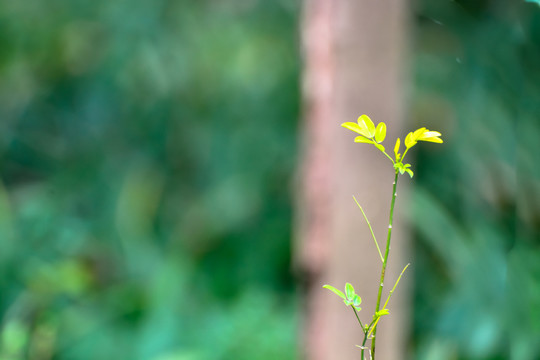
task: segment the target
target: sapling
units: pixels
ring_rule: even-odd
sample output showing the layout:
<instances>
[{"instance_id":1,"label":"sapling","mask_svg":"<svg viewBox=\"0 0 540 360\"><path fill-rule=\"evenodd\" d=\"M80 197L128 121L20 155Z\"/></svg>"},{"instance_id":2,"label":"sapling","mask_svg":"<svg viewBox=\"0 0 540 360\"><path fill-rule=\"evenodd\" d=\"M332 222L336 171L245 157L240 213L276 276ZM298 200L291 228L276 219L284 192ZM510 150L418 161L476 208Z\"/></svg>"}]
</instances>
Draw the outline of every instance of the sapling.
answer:
<instances>
[{"instance_id":1,"label":"sapling","mask_svg":"<svg viewBox=\"0 0 540 360\"><path fill-rule=\"evenodd\" d=\"M387 295L386 300L381 307L381 303L390 247L397 184L399 176L406 173L412 178L414 174L409 163L404 163L404 159L408 151L419 141L424 141L438 143L443 143L440 132L431 131L424 127L408 133L404 140L405 149L402 155L400 151L401 141L398 137L394 147L394 158L389 155L382 144L386 136L386 123L380 122L376 127L372 121L367 115L363 115L358 118L357 123L351 122L346 122L340 125L358 134L355 138L354 142L370 144L374 146L392 162L394 170L394 178L391 201L386 245L382 253L372 228L364 211L354 196L352 197L360 210L369 228L380 258L382 266L376 305L370 322L362 322L359 315L361 308L362 299L355 291L354 286L347 282L345 286L345 293L330 285L324 285L323 287L330 290L342 298L346 306L351 306L355 316L363 332L363 337L361 345L355 345L361 349L361 359L365 360L365 353L369 354L369 359L375 360L377 327L382 316L389 314L388 304L391 297L409 264L406 265L398 277L394 285ZM366 344L368 340L372 342L370 348Z\"/></svg>"}]
</instances>

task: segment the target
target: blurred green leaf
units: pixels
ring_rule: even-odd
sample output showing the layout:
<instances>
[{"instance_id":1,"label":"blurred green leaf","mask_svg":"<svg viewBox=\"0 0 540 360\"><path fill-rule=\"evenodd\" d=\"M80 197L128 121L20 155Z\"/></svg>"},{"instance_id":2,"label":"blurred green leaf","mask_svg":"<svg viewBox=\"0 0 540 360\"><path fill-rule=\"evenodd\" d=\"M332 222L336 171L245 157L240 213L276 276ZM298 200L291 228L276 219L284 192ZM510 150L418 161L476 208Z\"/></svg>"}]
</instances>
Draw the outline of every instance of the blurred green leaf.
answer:
<instances>
[{"instance_id":1,"label":"blurred green leaf","mask_svg":"<svg viewBox=\"0 0 540 360\"><path fill-rule=\"evenodd\" d=\"M355 294L353 301L353 306L355 307L357 311L360 311L361 309L360 304L361 306L362 301L359 295Z\"/></svg>"},{"instance_id":2,"label":"blurred green leaf","mask_svg":"<svg viewBox=\"0 0 540 360\"><path fill-rule=\"evenodd\" d=\"M330 285L325 285L322 287L328 289L333 292L339 296L344 300L346 300L344 293L334 287Z\"/></svg>"},{"instance_id":3,"label":"blurred green leaf","mask_svg":"<svg viewBox=\"0 0 540 360\"><path fill-rule=\"evenodd\" d=\"M22 358L24 349L27 345L29 334L28 328L21 322L17 320L12 320L3 325L2 330L0 334L1 343L0 344L0 357L7 358Z\"/></svg>"},{"instance_id":4,"label":"blurred green leaf","mask_svg":"<svg viewBox=\"0 0 540 360\"><path fill-rule=\"evenodd\" d=\"M157 359L161 357L243 359L293 358L297 331L295 283L290 271L292 214L292 199L285 184L291 183L296 163L299 102L297 32L299 3L274 1L263 2L155 1L76 1L60 0L45 4L41 2L1 2L0 63L0 155L2 174L0 189L0 312L4 325L16 320L27 333L21 355L0 353L0 357L42 359ZM230 326L247 331L230 331ZM255 140L264 132L264 141Z\"/></svg>"},{"instance_id":5,"label":"blurred green leaf","mask_svg":"<svg viewBox=\"0 0 540 360\"><path fill-rule=\"evenodd\" d=\"M355 293L353 285L349 283L346 283L345 288L345 294L348 301L353 301L355 296Z\"/></svg>"}]
</instances>

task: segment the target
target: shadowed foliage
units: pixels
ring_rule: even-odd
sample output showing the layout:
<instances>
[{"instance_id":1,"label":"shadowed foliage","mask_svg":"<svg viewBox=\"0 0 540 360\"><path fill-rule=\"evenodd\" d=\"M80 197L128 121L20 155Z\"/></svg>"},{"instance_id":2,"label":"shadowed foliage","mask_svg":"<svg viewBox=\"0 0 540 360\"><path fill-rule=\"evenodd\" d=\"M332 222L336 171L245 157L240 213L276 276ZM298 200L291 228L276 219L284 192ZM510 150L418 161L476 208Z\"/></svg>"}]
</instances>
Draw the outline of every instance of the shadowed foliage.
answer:
<instances>
[{"instance_id":1,"label":"shadowed foliage","mask_svg":"<svg viewBox=\"0 0 540 360\"><path fill-rule=\"evenodd\" d=\"M295 355L296 308L293 282L289 272L291 221L290 184L295 162L298 103L297 5L289 1L112 1L6 1L0 4L0 175L0 316L1 322L0 359L291 359Z\"/></svg>"}]
</instances>

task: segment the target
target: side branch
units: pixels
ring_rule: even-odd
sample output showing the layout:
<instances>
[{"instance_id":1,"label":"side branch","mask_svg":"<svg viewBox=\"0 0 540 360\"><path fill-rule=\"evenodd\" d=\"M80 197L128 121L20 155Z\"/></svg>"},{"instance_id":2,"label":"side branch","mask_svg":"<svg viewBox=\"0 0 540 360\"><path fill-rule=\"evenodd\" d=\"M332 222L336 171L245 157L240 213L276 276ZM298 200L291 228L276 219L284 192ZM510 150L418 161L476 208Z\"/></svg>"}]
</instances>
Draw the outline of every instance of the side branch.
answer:
<instances>
[{"instance_id":1,"label":"side branch","mask_svg":"<svg viewBox=\"0 0 540 360\"><path fill-rule=\"evenodd\" d=\"M380 256L381 262L385 263L384 262L384 259L377 241L371 226L369 221L363 209L360 205L355 197L353 195L353 198L357 205L360 209L368 226L377 249Z\"/></svg>"}]
</instances>

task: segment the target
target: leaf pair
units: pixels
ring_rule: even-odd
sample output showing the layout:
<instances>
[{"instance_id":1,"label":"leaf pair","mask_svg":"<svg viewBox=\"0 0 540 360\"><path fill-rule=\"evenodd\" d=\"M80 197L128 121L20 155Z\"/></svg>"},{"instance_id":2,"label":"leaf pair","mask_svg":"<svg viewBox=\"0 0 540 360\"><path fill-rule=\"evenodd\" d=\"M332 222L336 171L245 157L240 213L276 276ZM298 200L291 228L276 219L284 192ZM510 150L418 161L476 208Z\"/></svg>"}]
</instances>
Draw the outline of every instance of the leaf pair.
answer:
<instances>
[{"instance_id":1,"label":"leaf pair","mask_svg":"<svg viewBox=\"0 0 540 360\"><path fill-rule=\"evenodd\" d=\"M356 294L353 285L349 283L346 283L345 288L345 294L341 291L330 285L324 285L323 288L329 289L343 299L344 303L348 306L352 306L358 311L362 310L360 306L362 301L360 296Z\"/></svg>"},{"instance_id":2,"label":"leaf pair","mask_svg":"<svg viewBox=\"0 0 540 360\"><path fill-rule=\"evenodd\" d=\"M408 149L415 145L419 141L425 141L439 143L443 143L442 139L440 139L441 133L436 131L431 131L423 127L413 132L408 133L405 139L405 145L407 149Z\"/></svg>"}]
</instances>

